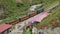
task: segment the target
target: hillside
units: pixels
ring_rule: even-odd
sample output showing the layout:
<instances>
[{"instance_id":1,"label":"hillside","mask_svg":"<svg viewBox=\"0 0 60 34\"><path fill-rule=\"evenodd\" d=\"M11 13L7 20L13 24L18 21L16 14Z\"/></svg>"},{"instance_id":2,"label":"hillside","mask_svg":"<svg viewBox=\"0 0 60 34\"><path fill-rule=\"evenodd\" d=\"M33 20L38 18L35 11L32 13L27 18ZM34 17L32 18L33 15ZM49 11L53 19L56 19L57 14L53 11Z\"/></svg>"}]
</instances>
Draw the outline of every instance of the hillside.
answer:
<instances>
[{"instance_id":1,"label":"hillside","mask_svg":"<svg viewBox=\"0 0 60 34\"><path fill-rule=\"evenodd\" d=\"M49 0L51 1L47 0L0 0L0 10L1 10L3 11L0 11L1 16L0 14L0 20L2 20L2 23L7 22L8 22L15 19L23 16L26 15L31 12L29 9L31 5L34 5L42 3L45 5L42 7L46 8L51 5L53 5L53 4L58 2L60 0ZM3 9L1 9L1 8L2 8Z\"/></svg>"}]
</instances>

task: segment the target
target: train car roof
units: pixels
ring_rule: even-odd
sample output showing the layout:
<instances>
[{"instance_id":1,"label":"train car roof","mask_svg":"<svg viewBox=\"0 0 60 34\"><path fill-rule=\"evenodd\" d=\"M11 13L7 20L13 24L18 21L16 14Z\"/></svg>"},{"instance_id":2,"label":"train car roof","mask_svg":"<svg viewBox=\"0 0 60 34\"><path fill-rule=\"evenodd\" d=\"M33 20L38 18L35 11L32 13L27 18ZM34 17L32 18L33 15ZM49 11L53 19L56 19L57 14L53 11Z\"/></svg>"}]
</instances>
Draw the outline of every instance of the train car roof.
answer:
<instances>
[{"instance_id":1,"label":"train car roof","mask_svg":"<svg viewBox=\"0 0 60 34\"><path fill-rule=\"evenodd\" d=\"M4 32L6 30L12 26L13 25L5 24L0 24L0 33Z\"/></svg>"}]
</instances>

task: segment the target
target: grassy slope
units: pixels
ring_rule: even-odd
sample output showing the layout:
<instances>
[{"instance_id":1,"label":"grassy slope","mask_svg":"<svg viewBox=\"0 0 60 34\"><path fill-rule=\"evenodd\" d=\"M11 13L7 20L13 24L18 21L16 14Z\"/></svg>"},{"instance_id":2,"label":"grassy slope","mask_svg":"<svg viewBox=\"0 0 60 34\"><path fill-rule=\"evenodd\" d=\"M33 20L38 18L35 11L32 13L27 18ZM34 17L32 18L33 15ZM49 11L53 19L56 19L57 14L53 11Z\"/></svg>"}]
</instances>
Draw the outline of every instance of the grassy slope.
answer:
<instances>
[{"instance_id":1,"label":"grassy slope","mask_svg":"<svg viewBox=\"0 0 60 34\"><path fill-rule=\"evenodd\" d=\"M52 1L45 2L43 7L46 8L47 8L52 5L57 4L55 3L59 2L59 0L50 0Z\"/></svg>"},{"instance_id":2,"label":"grassy slope","mask_svg":"<svg viewBox=\"0 0 60 34\"><path fill-rule=\"evenodd\" d=\"M49 28L51 25L49 24L52 20L52 19L57 22L59 22L59 20L57 19L60 13L60 7L56 7L55 9L51 10L53 12L48 16L42 21L42 22L37 25L39 29L42 25L46 24Z\"/></svg>"},{"instance_id":3,"label":"grassy slope","mask_svg":"<svg viewBox=\"0 0 60 34\"><path fill-rule=\"evenodd\" d=\"M40 3L40 0L36 0L38 1L34 1L33 3L28 4L28 1L27 4L25 0L24 2L25 2L24 6L20 6L20 8L18 7L19 8L15 7L12 6L13 8L10 8L12 12L12 9L14 8L13 12L14 10L14 13L12 14L8 14L11 15L10 17L2 21L2 23L5 23L10 21L14 19L24 15L30 12L30 11L27 9L31 6L29 5L36 4ZM56 3L56 1L52 2L53 3L49 2L46 2L44 5L45 8ZM13 2L13 4L14 4L14 3ZM11 6L10 6L10 7L11 7Z\"/></svg>"},{"instance_id":4,"label":"grassy slope","mask_svg":"<svg viewBox=\"0 0 60 34\"><path fill-rule=\"evenodd\" d=\"M40 3L40 0L39 0L39 2L36 2L35 1L33 3L29 3L27 0L23 0L23 5L19 5L19 7L16 7L17 3L16 4L14 0L12 0L12 3L11 3L11 0L10 0L10 2L6 0L3 0L4 3L3 3L5 7L7 7L9 12L4 14L4 17L7 17L6 19L3 20L2 21L1 23L5 23L11 21L19 17L23 16L22 16L27 14L30 13L29 7L30 7L30 5L35 4L35 3L37 4ZM8 5L8 4L10 4ZM37 1L37 0L36 1ZM8 16L8 17L7 17Z\"/></svg>"}]
</instances>

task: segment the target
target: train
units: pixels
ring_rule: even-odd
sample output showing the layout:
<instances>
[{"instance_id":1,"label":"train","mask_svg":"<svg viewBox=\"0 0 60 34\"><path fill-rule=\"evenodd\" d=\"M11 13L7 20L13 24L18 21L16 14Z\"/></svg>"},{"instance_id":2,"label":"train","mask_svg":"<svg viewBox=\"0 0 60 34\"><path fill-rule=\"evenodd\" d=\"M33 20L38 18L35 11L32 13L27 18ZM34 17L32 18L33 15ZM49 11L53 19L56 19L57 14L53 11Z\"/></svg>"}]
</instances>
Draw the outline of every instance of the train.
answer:
<instances>
[{"instance_id":1,"label":"train","mask_svg":"<svg viewBox=\"0 0 60 34\"><path fill-rule=\"evenodd\" d=\"M42 12L44 12L44 8L42 6L44 5L41 5L41 8L37 9L39 10L31 11L33 12L25 16L14 20L8 23L9 24L13 25L17 23L21 22L30 18Z\"/></svg>"},{"instance_id":2,"label":"train","mask_svg":"<svg viewBox=\"0 0 60 34\"><path fill-rule=\"evenodd\" d=\"M16 24L18 24L18 23L28 19L44 11L44 8L41 8L41 9L33 12L27 15L20 18L18 18L10 22L4 24L7 24L12 25L12 26L1 32L4 34L5 33L9 33L14 30ZM37 24L36 20L35 22L31 24L33 26ZM28 25L27 28L29 27ZM39 22L38 21L38 23L39 23ZM5 26L4 25L4 27L5 27ZM1 33L0 32L0 34L1 34Z\"/></svg>"}]
</instances>

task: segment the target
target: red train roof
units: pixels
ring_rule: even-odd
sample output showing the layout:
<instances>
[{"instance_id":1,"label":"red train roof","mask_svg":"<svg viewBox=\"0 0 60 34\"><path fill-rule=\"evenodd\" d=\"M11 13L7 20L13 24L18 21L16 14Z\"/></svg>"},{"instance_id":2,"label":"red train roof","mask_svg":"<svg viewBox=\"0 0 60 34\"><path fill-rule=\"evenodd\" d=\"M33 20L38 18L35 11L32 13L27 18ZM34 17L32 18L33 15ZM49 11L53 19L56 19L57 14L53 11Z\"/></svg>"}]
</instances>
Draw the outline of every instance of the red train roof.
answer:
<instances>
[{"instance_id":1,"label":"red train roof","mask_svg":"<svg viewBox=\"0 0 60 34\"><path fill-rule=\"evenodd\" d=\"M5 24L0 24L0 33L6 30L12 26L13 25Z\"/></svg>"}]
</instances>

